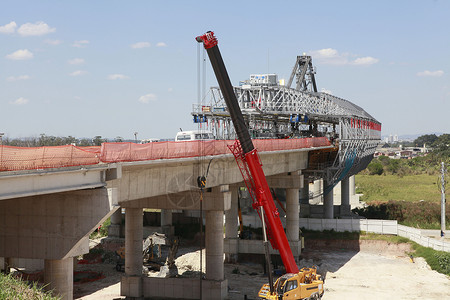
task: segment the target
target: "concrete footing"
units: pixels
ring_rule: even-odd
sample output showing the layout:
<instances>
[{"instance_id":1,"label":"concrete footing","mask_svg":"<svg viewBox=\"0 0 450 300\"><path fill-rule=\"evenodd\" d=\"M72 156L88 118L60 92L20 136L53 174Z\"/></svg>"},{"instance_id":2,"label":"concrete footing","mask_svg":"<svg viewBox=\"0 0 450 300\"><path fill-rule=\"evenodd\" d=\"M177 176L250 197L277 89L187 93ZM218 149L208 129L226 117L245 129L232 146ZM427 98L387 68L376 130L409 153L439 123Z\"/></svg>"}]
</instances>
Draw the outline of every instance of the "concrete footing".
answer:
<instances>
[{"instance_id":1,"label":"concrete footing","mask_svg":"<svg viewBox=\"0 0 450 300\"><path fill-rule=\"evenodd\" d=\"M143 294L144 298L150 298L195 299L211 300L226 299L228 291L228 280L202 280L201 284L202 288L201 297L200 296L200 278L166 278L144 277L142 278ZM122 285L125 283L122 280Z\"/></svg>"}]
</instances>

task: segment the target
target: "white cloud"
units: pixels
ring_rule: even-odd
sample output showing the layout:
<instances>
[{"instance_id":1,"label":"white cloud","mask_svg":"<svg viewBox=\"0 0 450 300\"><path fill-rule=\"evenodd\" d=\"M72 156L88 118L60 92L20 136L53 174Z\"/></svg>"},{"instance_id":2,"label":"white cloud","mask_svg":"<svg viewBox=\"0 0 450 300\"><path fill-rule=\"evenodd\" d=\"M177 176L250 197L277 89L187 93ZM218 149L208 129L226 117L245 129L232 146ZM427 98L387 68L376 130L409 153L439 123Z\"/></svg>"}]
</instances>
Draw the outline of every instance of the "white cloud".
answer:
<instances>
[{"instance_id":1,"label":"white cloud","mask_svg":"<svg viewBox=\"0 0 450 300\"><path fill-rule=\"evenodd\" d=\"M327 94L332 95L332 92L331 91L324 88L322 88L321 91L322 93L326 93Z\"/></svg>"},{"instance_id":2,"label":"white cloud","mask_svg":"<svg viewBox=\"0 0 450 300\"><path fill-rule=\"evenodd\" d=\"M6 58L13 60L25 60L30 59L34 57L33 53L26 49L20 49L22 50L18 50L8 55L6 55Z\"/></svg>"},{"instance_id":3,"label":"white cloud","mask_svg":"<svg viewBox=\"0 0 450 300\"><path fill-rule=\"evenodd\" d=\"M121 74L111 74L109 75L108 75L107 79L111 80L124 79L128 79L129 77L125 75Z\"/></svg>"},{"instance_id":4,"label":"white cloud","mask_svg":"<svg viewBox=\"0 0 450 300\"><path fill-rule=\"evenodd\" d=\"M60 40L55 40L47 39L44 41L46 44L53 45L58 45L62 43L62 41Z\"/></svg>"},{"instance_id":5,"label":"white cloud","mask_svg":"<svg viewBox=\"0 0 450 300\"><path fill-rule=\"evenodd\" d=\"M151 101L156 101L156 96L157 95L149 93L151 94L147 94L142 96L138 99L139 102L147 104L148 103Z\"/></svg>"},{"instance_id":6,"label":"white cloud","mask_svg":"<svg viewBox=\"0 0 450 300\"><path fill-rule=\"evenodd\" d=\"M336 49L328 48L324 48L326 49L315 50L310 53L314 61L315 60L316 60L320 63L334 65L343 65L348 63L348 55L339 53Z\"/></svg>"},{"instance_id":7,"label":"white cloud","mask_svg":"<svg viewBox=\"0 0 450 300\"><path fill-rule=\"evenodd\" d=\"M129 46L134 49L146 48L150 47L150 43L148 42L140 42L136 43Z\"/></svg>"},{"instance_id":8,"label":"white cloud","mask_svg":"<svg viewBox=\"0 0 450 300\"><path fill-rule=\"evenodd\" d=\"M15 100L10 102L11 104L18 105L24 105L28 103L29 101L28 99L21 97Z\"/></svg>"},{"instance_id":9,"label":"white cloud","mask_svg":"<svg viewBox=\"0 0 450 300\"><path fill-rule=\"evenodd\" d=\"M173 88L171 86L169 89L168 87L168 92L172 92L173 90Z\"/></svg>"},{"instance_id":10,"label":"white cloud","mask_svg":"<svg viewBox=\"0 0 450 300\"><path fill-rule=\"evenodd\" d=\"M367 65L371 65L376 63L380 60L369 56L365 57L357 57L358 56L350 53L341 53L337 50L332 48L324 48L326 49L315 50L311 51L311 55L313 59L322 64L335 65L356 65L360 66ZM352 60L353 56L358 58Z\"/></svg>"},{"instance_id":11,"label":"white cloud","mask_svg":"<svg viewBox=\"0 0 450 300\"><path fill-rule=\"evenodd\" d=\"M0 33L9 34L10 34L14 33L17 26L17 24L13 21L3 26L0 26Z\"/></svg>"},{"instance_id":12,"label":"white cloud","mask_svg":"<svg viewBox=\"0 0 450 300\"><path fill-rule=\"evenodd\" d=\"M357 65L371 65L377 63L379 60L375 58L368 56L370 57L363 57L355 59L352 63L352 64Z\"/></svg>"},{"instance_id":13,"label":"white cloud","mask_svg":"<svg viewBox=\"0 0 450 300\"><path fill-rule=\"evenodd\" d=\"M27 80L31 78L29 75L21 75L19 76L11 76L6 79L8 81L13 82L11 81Z\"/></svg>"},{"instance_id":14,"label":"white cloud","mask_svg":"<svg viewBox=\"0 0 450 300\"><path fill-rule=\"evenodd\" d=\"M85 60L81 58L74 58L69 60L68 59L68 63L72 65L77 65L86 63L85 62Z\"/></svg>"},{"instance_id":15,"label":"white cloud","mask_svg":"<svg viewBox=\"0 0 450 300\"><path fill-rule=\"evenodd\" d=\"M439 77L443 75L444 73L445 72L441 70L433 71L426 70L422 72L418 72L416 75L418 76L425 77Z\"/></svg>"},{"instance_id":16,"label":"white cloud","mask_svg":"<svg viewBox=\"0 0 450 300\"><path fill-rule=\"evenodd\" d=\"M78 48L85 48L89 43L89 41L87 40L82 40L78 41L75 41L72 46Z\"/></svg>"},{"instance_id":17,"label":"white cloud","mask_svg":"<svg viewBox=\"0 0 450 300\"><path fill-rule=\"evenodd\" d=\"M68 74L70 75L68 76L80 76L86 74L87 72L82 70L78 70L73 72Z\"/></svg>"},{"instance_id":18,"label":"white cloud","mask_svg":"<svg viewBox=\"0 0 450 300\"><path fill-rule=\"evenodd\" d=\"M40 21L33 24L34 23L26 23L20 26L17 31L21 36L40 36L48 34L56 31L56 29L51 27L47 24L41 21Z\"/></svg>"},{"instance_id":19,"label":"white cloud","mask_svg":"<svg viewBox=\"0 0 450 300\"><path fill-rule=\"evenodd\" d=\"M155 45L158 47L166 47L167 45L167 44L163 42L159 42Z\"/></svg>"}]
</instances>

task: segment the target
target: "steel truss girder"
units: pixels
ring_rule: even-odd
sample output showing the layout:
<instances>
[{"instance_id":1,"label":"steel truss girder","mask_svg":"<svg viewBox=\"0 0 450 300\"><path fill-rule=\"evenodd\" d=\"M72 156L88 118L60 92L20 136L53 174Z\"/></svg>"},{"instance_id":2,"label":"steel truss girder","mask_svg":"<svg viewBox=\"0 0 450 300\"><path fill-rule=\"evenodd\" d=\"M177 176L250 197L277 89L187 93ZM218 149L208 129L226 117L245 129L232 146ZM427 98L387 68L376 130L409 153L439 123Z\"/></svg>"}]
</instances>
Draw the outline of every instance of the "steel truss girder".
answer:
<instances>
[{"instance_id":1,"label":"steel truss girder","mask_svg":"<svg viewBox=\"0 0 450 300\"><path fill-rule=\"evenodd\" d=\"M367 126L354 126L354 120L366 121L381 124L363 109L349 101L324 93L315 93L297 90L283 86L249 86L245 87L234 87L234 91L249 128L256 130L271 130L275 132L290 130L289 117L293 114L306 115L311 122L335 128L338 132L339 150L336 159L330 167L326 168L324 178L330 188L346 177L353 175L364 169L372 159L375 149L381 138L381 131L372 129ZM218 87L211 87L210 92L210 102L205 105L194 105L192 114L200 114L207 115L209 120L208 126L215 134L217 138L235 139L234 128L231 123L221 91Z\"/></svg>"}]
</instances>

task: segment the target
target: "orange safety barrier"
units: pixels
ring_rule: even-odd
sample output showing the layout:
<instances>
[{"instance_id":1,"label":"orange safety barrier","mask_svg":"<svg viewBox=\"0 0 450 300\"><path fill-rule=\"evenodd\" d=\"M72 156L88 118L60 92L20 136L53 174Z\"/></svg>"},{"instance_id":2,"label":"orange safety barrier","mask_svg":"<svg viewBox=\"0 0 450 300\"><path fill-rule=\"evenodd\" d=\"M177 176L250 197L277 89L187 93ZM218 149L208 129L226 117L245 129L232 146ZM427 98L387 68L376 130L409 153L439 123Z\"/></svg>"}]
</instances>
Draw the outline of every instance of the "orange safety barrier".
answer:
<instances>
[{"instance_id":1,"label":"orange safety barrier","mask_svg":"<svg viewBox=\"0 0 450 300\"><path fill-rule=\"evenodd\" d=\"M103 143L101 147L78 147L70 145L62 146L29 148L23 147L0 146L0 171L10 171L53 168L87 165L93 165L102 162L106 163L140 161L148 160L169 159L229 154L230 152L227 146L233 144L234 140L212 140L210 141L183 141L175 142L171 141L163 142L156 142L144 144L126 143ZM254 146L259 152L289 150L314 147L331 146L330 141L324 137L317 137L315 138L289 139L267 139L253 140Z\"/></svg>"},{"instance_id":2,"label":"orange safety barrier","mask_svg":"<svg viewBox=\"0 0 450 300\"><path fill-rule=\"evenodd\" d=\"M33 148L23 147L0 146L0 171L11 171L37 169L41 169L65 167L85 165L91 165L98 164L99 162L100 147L78 147L70 145L65 145L66 146L31 147Z\"/></svg>"},{"instance_id":3,"label":"orange safety barrier","mask_svg":"<svg viewBox=\"0 0 450 300\"><path fill-rule=\"evenodd\" d=\"M214 140L210 141L181 141L175 142L171 141L163 142L155 142L146 144L124 143L103 143L101 150L101 161L107 163L118 162L181 158L218 155L230 153L227 146L231 145L235 142L231 140ZM255 147L259 152L288 150L326 146L332 145L326 137L319 137L317 138L289 139L269 139L253 140Z\"/></svg>"}]
</instances>

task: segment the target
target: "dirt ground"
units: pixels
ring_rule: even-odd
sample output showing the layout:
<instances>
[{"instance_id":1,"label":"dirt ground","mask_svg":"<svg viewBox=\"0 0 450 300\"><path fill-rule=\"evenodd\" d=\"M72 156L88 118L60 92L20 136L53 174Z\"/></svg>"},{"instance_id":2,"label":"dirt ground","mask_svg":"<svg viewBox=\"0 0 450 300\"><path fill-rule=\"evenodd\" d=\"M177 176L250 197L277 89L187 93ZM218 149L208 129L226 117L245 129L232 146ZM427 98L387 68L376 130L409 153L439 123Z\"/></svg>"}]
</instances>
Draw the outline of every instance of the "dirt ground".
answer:
<instances>
[{"instance_id":1,"label":"dirt ground","mask_svg":"<svg viewBox=\"0 0 450 300\"><path fill-rule=\"evenodd\" d=\"M326 251L311 249L303 252L299 267L318 266L318 270L325 278L325 293L322 300L339 299L437 299L450 299L450 277L444 275L431 270L422 258L416 258L413 263L405 252L409 250L406 244L396 245L380 241L365 241L361 246L359 251L338 249ZM228 280L230 300L244 299L245 294L250 299L257 299L258 289L268 280L263 274L263 267L259 264L247 263L239 264L225 264L225 276ZM120 277L123 273L116 272L113 264L93 264L91 265L78 265L76 270L88 270L102 272L106 278L93 282L74 285L74 298L90 300L105 299L125 299L120 296ZM199 251L195 251L195 248L181 248L176 262L179 273L199 270ZM154 272L149 276L155 276Z\"/></svg>"}]
</instances>

